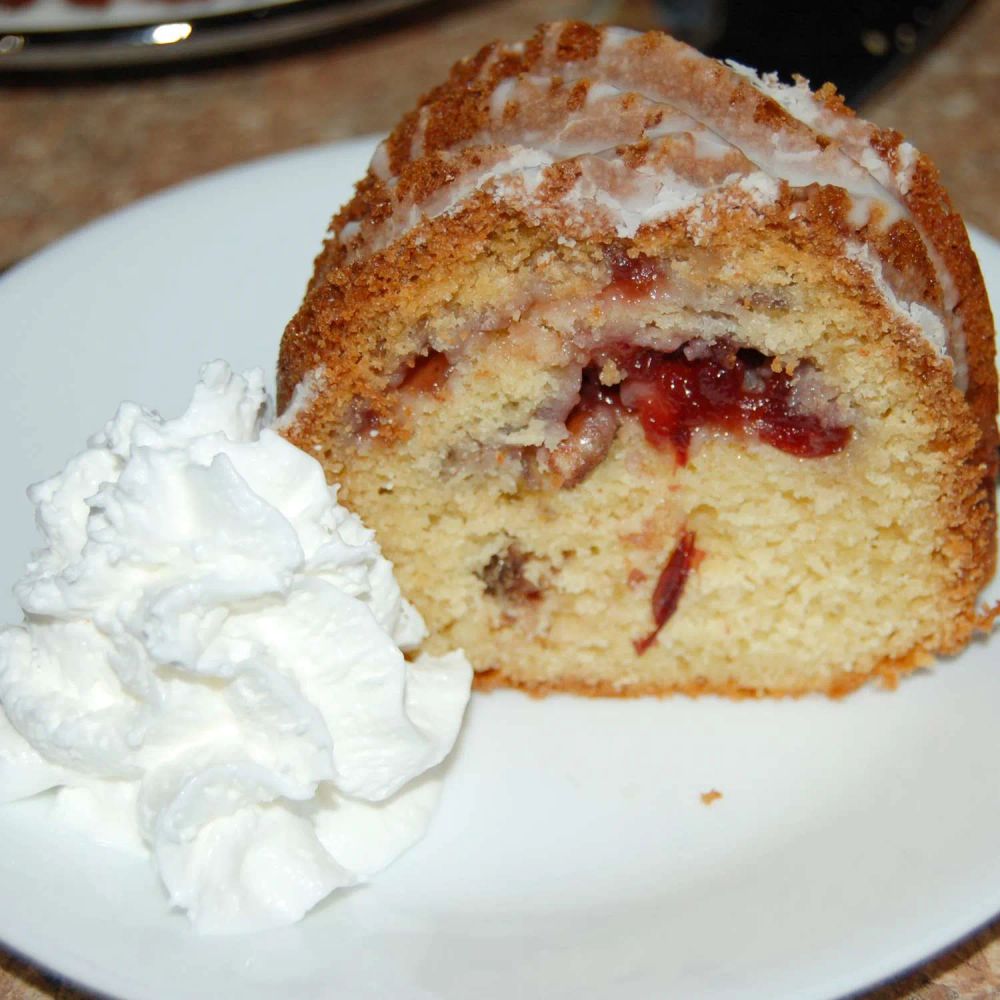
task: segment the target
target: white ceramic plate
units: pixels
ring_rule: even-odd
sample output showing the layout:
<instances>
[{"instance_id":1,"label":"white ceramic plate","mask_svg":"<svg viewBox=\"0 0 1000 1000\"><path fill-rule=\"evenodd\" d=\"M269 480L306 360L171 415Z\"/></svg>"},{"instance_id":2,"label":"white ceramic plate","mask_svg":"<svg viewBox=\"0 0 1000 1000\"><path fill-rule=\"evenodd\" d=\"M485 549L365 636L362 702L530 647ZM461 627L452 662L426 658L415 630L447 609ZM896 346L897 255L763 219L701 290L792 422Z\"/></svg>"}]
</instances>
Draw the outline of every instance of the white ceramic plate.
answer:
<instances>
[{"instance_id":1,"label":"white ceramic plate","mask_svg":"<svg viewBox=\"0 0 1000 1000\"><path fill-rule=\"evenodd\" d=\"M36 71L117 67L137 64L158 63L261 48L311 38L429 4L432 0L107 0L103 6L87 6L65 0L36 0L19 8L0 7L0 71Z\"/></svg>"},{"instance_id":2,"label":"white ceramic plate","mask_svg":"<svg viewBox=\"0 0 1000 1000\"><path fill-rule=\"evenodd\" d=\"M66 0L33 0L29 5L17 8L0 8L0 23L5 30L38 31L82 30L129 26L154 22L174 22L187 18L226 14L241 13L277 5L291 0L109 0L102 6L84 5Z\"/></svg>"},{"instance_id":3,"label":"white ceramic plate","mask_svg":"<svg viewBox=\"0 0 1000 1000\"><path fill-rule=\"evenodd\" d=\"M830 998L864 987L929 956L1000 911L1000 638L905 681L895 694L866 689L841 702L812 697L793 702L732 703L714 699L605 701L552 697L539 702L510 691L475 697L428 838L370 885L334 898L292 929L244 938L198 939L181 916L169 914L151 868L51 825L44 799L0 809L0 940L87 986L128 998L477 998ZM371 144L358 142L267 160L170 191L90 226L0 280L3 356L0 372L0 443L4 472L0 498L0 621L16 613L7 593L33 543L30 513L21 485L55 471L127 396L174 414L185 402L201 361L222 355L238 366L273 365L281 329L297 303L328 217L364 170ZM979 236L976 241L989 282L1000 289L1000 246ZM707 807L699 795L713 788L724 797Z\"/></svg>"}]
</instances>

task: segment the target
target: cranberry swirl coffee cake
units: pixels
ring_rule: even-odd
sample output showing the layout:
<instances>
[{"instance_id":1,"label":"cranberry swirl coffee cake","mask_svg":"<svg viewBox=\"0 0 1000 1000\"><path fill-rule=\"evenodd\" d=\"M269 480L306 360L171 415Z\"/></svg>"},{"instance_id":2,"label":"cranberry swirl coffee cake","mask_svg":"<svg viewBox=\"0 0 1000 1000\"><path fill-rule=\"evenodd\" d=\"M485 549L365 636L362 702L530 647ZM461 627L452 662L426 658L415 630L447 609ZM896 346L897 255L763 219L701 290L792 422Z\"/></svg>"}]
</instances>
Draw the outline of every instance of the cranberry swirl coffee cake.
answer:
<instances>
[{"instance_id":1,"label":"cranberry swirl coffee cake","mask_svg":"<svg viewBox=\"0 0 1000 1000\"><path fill-rule=\"evenodd\" d=\"M336 216L301 308L286 329L279 359L279 401L288 438L320 458L346 504L371 525L442 650L463 645L480 673L480 683L604 694L712 692L731 694L842 693L877 675L887 679L961 647L996 615L976 603L994 569L997 384L992 320L979 269L933 166L900 136L854 117L829 85L816 92L708 58L666 36L572 23L545 26L524 44L493 44L455 68L380 145L352 201Z\"/></svg>"}]
</instances>

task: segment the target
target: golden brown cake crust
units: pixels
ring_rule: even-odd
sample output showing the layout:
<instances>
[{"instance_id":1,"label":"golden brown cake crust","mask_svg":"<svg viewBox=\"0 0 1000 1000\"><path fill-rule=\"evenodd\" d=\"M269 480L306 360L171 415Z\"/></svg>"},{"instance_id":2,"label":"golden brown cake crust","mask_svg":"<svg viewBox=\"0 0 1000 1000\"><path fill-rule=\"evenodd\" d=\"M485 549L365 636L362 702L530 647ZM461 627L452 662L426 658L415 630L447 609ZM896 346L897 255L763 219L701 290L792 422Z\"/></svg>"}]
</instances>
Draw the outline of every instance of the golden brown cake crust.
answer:
<instances>
[{"instance_id":1,"label":"golden brown cake crust","mask_svg":"<svg viewBox=\"0 0 1000 1000\"><path fill-rule=\"evenodd\" d=\"M556 693L565 693L585 697L615 698L684 696L695 697L714 695L736 700L764 698L796 698L819 692L835 699L844 697L876 679L887 690L894 690L902 677L932 663L936 652L916 648L902 657L885 658L866 672L841 671L823 688L805 685L800 688L752 688L732 682L722 685L712 685L700 680L668 687L652 684L637 684L624 687L607 682L592 684L569 680L554 682L527 682L511 677L498 668L489 668L475 672L473 684L475 689L485 692L499 688L514 687L536 698L543 698ZM972 616L968 624L968 634L988 635L1000 617L1000 601Z\"/></svg>"},{"instance_id":2,"label":"golden brown cake crust","mask_svg":"<svg viewBox=\"0 0 1000 1000\"><path fill-rule=\"evenodd\" d=\"M323 451L333 476L342 460L330 443L360 412L377 423L381 447L404 441L411 430L393 418L388 385L400 352L379 333L401 317L415 320L457 294L460 275L484 254L500 255L519 245L524 253L568 239L594 248L627 245L650 255L694 240L734 248L766 231L827 266L885 333L900 364L926 385L926 405L940 417L933 448L961 457L941 489L940 516L950 527L949 556L956 569L947 598L964 610L927 645L884 659L865 671L837 670L822 689L839 696L876 675L888 681L927 662L934 653L956 651L998 614L975 612L977 594L995 570L997 443L997 392L993 322L980 271L965 233L931 162L904 144L900 134L857 119L829 84L820 89L798 119L780 101L797 108L796 96L702 57L661 33L620 36L579 23L543 26L522 46L491 45L456 66L446 82L423 97L384 143L352 199L334 218L303 303L283 337L278 372L279 409L287 409L297 388L318 372L323 376L286 431L295 444ZM615 111L627 133L615 152L632 176L661 165L706 192L698 200L646 222L625 239L607 215L577 211L571 195L589 176L585 157L565 156L545 165L530 197L499 172L511 152L481 138L559 116L582 115L610 78L603 54L612 43L633 70L623 73ZM567 679L534 683L488 668L476 678L480 688L503 683L533 691L568 690L589 694L718 693L733 697L803 693L816 687L761 689L738 685L589 683ZM695 154L698 144L660 133L672 114L629 89L629 82L668 89L673 100L731 120L733 148L709 157ZM954 389L952 368L900 319L899 300L941 317L965 403ZM780 174L782 143L817 160L817 180L794 184ZM763 202L753 196L753 179L763 173L772 141L777 147L777 190ZM868 195L850 194L833 180L844 170L845 184L858 185L858 166L876 189L867 221L858 224L858 207ZM545 93L530 91L535 76L549 79ZM662 67L664 80L651 79L644 66ZM733 176L747 181L737 191Z\"/></svg>"},{"instance_id":3,"label":"golden brown cake crust","mask_svg":"<svg viewBox=\"0 0 1000 1000\"><path fill-rule=\"evenodd\" d=\"M541 26L521 51L497 42L455 65L447 81L423 96L386 139L388 165L401 190L418 193L422 201L448 183L454 174L434 155L476 135L487 124L491 99L501 81L532 73L546 58L546 42L556 37L554 52L547 60L571 65L592 59L600 49L608 29L574 22ZM994 324L980 269L970 246L963 221L956 212L932 162L918 154L903 200L942 260L956 288L958 304L955 310L964 331L969 367L967 397L982 430L980 457L991 480L997 477L997 391ZM279 409L286 407L295 385L326 356L301 341L312 339L327 319L350 323L354 314L369 315L401 294L397 281L413 280L397 254L362 281L337 281L336 270L344 263L349 246L341 237L348 223L379 223L393 212L385 182L370 168L352 200L332 219L330 235L316 261L307 299L283 340L278 372ZM671 59L671 72L685 79L684 89L697 101L706 102L714 92L726 94L730 104L762 130L797 132L803 127L773 99L734 75L727 67L703 57L661 32L650 32L633 40L652 60ZM898 132L858 120L829 83L817 92L817 102L890 168L898 168L902 137ZM914 271L932 296L939 282L910 226L902 225L872 239L880 254L897 269ZM465 245L486 237L497 206L486 199L463 210L461 223L440 234L416 232L416 244L433 239L460 239ZM842 244L850 210L831 206L828 218L815 215L808 221ZM579 103L590 87L586 81L568 89L567 109ZM413 159L413 139L422 118L426 121L420 157ZM347 293L343 301L330 301L333 281ZM823 149L830 139L818 132L810 138ZM441 244L445 253L455 245Z\"/></svg>"}]
</instances>

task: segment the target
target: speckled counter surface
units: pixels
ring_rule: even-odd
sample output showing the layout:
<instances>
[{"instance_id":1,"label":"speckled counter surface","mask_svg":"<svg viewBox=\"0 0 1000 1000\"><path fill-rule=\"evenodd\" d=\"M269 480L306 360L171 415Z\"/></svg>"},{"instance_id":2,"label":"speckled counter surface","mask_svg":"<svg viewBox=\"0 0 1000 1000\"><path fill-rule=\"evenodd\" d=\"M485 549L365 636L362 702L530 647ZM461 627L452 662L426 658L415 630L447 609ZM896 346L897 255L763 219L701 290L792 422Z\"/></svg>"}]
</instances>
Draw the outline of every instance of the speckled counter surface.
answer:
<instances>
[{"instance_id":1,"label":"speckled counter surface","mask_svg":"<svg viewBox=\"0 0 1000 1000\"><path fill-rule=\"evenodd\" d=\"M565 0L497 0L452 7L449 13L381 34L290 55L127 79L0 84L0 268L20 259L90 220L166 186L255 157L350 136L387 130L412 103L415 95L438 82L452 62L495 37L523 37L540 20L574 15L650 27L652 18L645 4ZM1000 1L982 0L928 57L864 108L865 116L898 129L936 161L956 204L969 222L1000 238L1000 118L996 106L1000 75ZM1000 920L969 941L895 983L866 994L862 1000L979 1000L1000 996ZM0 953L0 1000L52 997L79 1000L86 994L60 985L26 964Z\"/></svg>"}]
</instances>

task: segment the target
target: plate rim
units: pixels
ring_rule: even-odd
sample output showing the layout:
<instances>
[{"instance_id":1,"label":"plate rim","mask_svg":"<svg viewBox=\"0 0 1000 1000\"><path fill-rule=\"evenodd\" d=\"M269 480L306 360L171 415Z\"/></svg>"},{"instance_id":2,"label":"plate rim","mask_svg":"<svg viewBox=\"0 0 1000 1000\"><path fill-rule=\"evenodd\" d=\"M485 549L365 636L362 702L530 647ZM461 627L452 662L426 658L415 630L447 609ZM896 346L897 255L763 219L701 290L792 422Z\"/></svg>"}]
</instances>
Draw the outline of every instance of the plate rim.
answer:
<instances>
[{"instance_id":1,"label":"plate rim","mask_svg":"<svg viewBox=\"0 0 1000 1000\"><path fill-rule=\"evenodd\" d=\"M286 44L432 6L434 0L366 0L362 9L352 0L286 0L257 4L247 9L171 18L161 14L127 23L57 28L24 28L0 22L0 80L7 72L33 74L55 71L122 68L162 64ZM166 40L156 38L157 29L172 27L187 28Z\"/></svg>"}]
</instances>

